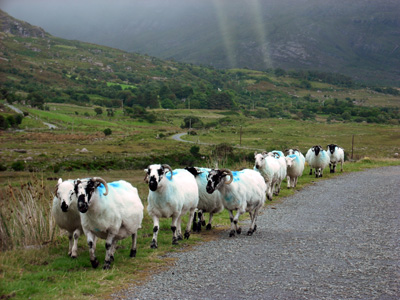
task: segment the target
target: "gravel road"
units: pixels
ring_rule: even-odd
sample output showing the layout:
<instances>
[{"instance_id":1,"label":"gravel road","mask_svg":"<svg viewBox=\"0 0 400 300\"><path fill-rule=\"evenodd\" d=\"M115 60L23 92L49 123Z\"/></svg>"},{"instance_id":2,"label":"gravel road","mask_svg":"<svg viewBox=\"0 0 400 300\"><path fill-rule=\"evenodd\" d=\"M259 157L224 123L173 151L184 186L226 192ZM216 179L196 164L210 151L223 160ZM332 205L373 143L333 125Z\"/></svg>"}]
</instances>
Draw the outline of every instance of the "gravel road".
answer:
<instances>
[{"instance_id":1,"label":"gravel road","mask_svg":"<svg viewBox=\"0 0 400 300\"><path fill-rule=\"evenodd\" d=\"M266 208L259 217L257 232L252 236L241 235L233 238L228 238L228 232L224 232L219 239L199 245L194 251L170 254L177 259L175 264L167 270L155 275L146 284L124 290L112 296L117 299L297 299L400 299L400 166L396 166L346 174L329 180L320 180L271 208ZM248 223L244 222L244 232L247 232Z\"/></svg>"}]
</instances>

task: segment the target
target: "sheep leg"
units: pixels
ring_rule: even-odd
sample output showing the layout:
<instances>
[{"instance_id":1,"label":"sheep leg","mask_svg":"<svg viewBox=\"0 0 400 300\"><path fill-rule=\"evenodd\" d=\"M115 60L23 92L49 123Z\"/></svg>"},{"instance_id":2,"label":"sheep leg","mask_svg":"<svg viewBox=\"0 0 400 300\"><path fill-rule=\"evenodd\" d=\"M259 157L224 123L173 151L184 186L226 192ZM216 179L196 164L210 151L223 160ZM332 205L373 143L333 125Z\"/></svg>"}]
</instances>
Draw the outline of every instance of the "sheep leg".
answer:
<instances>
[{"instance_id":1,"label":"sheep leg","mask_svg":"<svg viewBox=\"0 0 400 300\"><path fill-rule=\"evenodd\" d=\"M78 241L79 238L81 234L81 230L80 229L76 229L73 234L73 245L71 251L71 257L73 258L77 258Z\"/></svg>"},{"instance_id":2,"label":"sheep leg","mask_svg":"<svg viewBox=\"0 0 400 300\"><path fill-rule=\"evenodd\" d=\"M343 161L341 161L341 172L343 172Z\"/></svg>"},{"instance_id":3,"label":"sheep leg","mask_svg":"<svg viewBox=\"0 0 400 300\"><path fill-rule=\"evenodd\" d=\"M293 181L292 179L292 183L294 189L297 185L298 177L295 177Z\"/></svg>"},{"instance_id":4,"label":"sheep leg","mask_svg":"<svg viewBox=\"0 0 400 300\"><path fill-rule=\"evenodd\" d=\"M190 235L190 224L191 224L194 217L195 208L192 208L189 212L189 218L185 232L184 237L187 239L189 239ZM204 219L203 215L202 218ZM201 229L201 226L200 227Z\"/></svg>"},{"instance_id":5,"label":"sheep leg","mask_svg":"<svg viewBox=\"0 0 400 300\"><path fill-rule=\"evenodd\" d=\"M99 262L96 257L95 255L96 245L97 238L96 237L91 231L87 232L87 242L89 247L90 261L93 268L97 268L99 264Z\"/></svg>"},{"instance_id":6,"label":"sheep leg","mask_svg":"<svg viewBox=\"0 0 400 300\"><path fill-rule=\"evenodd\" d=\"M231 228L229 236L231 237L235 236L235 227L233 221L234 220L233 211L231 210L229 210L229 214L231 223Z\"/></svg>"},{"instance_id":7,"label":"sheep leg","mask_svg":"<svg viewBox=\"0 0 400 300\"><path fill-rule=\"evenodd\" d=\"M256 223L256 219L258 214L259 207L258 207L253 211L255 212L249 212L249 213L251 220L251 225L249 230L247 234L248 235L250 236L251 235L256 231L257 227Z\"/></svg>"},{"instance_id":8,"label":"sheep leg","mask_svg":"<svg viewBox=\"0 0 400 300\"><path fill-rule=\"evenodd\" d=\"M177 233L177 236L178 240L183 240L182 229L181 231L182 215L183 217L182 212L177 219L177 231L176 229Z\"/></svg>"},{"instance_id":9,"label":"sheep leg","mask_svg":"<svg viewBox=\"0 0 400 300\"><path fill-rule=\"evenodd\" d=\"M136 257L137 240L137 232L136 232L132 234L132 245L130 253L130 257Z\"/></svg>"},{"instance_id":10,"label":"sheep leg","mask_svg":"<svg viewBox=\"0 0 400 300\"><path fill-rule=\"evenodd\" d=\"M73 232L68 232L69 245L68 252L68 256L72 256L73 240Z\"/></svg>"},{"instance_id":11,"label":"sheep leg","mask_svg":"<svg viewBox=\"0 0 400 300\"><path fill-rule=\"evenodd\" d=\"M271 182L267 183L267 196L268 200L272 201L273 196L272 195L272 190L273 184L274 183Z\"/></svg>"},{"instance_id":12,"label":"sheep leg","mask_svg":"<svg viewBox=\"0 0 400 300\"><path fill-rule=\"evenodd\" d=\"M159 229L159 221L158 217L154 216L153 219L153 238L150 247L154 249L158 247L157 240L158 233Z\"/></svg>"},{"instance_id":13,"label":"sheep leg","mask_svg":"<svg viewBox=\"0 0 400 300\"><path fill-rule=\"evenodd\" d=\"M291 185L291 180L290 176L287 176L287 188L290 189Z\"/></svg>"},{"instance_id":14,"label":"sheep leg","mask_svg":"<svg viewBox=\"0 0 400 300\"><path fill-rule=\"evenodd\" d=\"M202 223L204 220L204 215L202 210L201 209L198 213L198 217L197 230L199 233L201 230Z\"/></svg>"},{"instance_id":15,"label":"sheep leg","mask_svg":"<svg viewBox=\"0 0 400 300\"><path fill-rule=\"evenodd\" d=\"M206 227L206 230L211 230L212 226L211 224L212 222L213 217L213 213L209 213L209 219L208 223Z\"/></svg>"},{"instance_id":16,"label":"sheep leg","mask_svg":"<svg viewBox=\"0 0 400 300\"><path fill-rule=\"evenodd\" d=\"M244 213L244 211L242 211L239 209L238 209L236 214L233 220L233 223L235 227L236 231L237 234L241 234L242 229L240 228L242 227L238 226L238 223L240 215Z\"/></svg>"},{"instance_id":17,"label":"sheep leg","mask_svg":"<svg viewBox=\"0 0 400 300\"><path fill-rule=\"evenodd\" d=\"M312 175L312 168L310 168L309 176L310 175Z\"/></svg>"},{"instance_id":18,"label":"sheep leg","mask_svg":"<svg viewBox=\"0 0 400 300\"><path fill-rule=\"evenodd\" d=\"M114 240L115 236L115 234L111 233L109 233L107 237L105 245L106 251L105 262L103 268L104 269L110 269L110 266L113 259L114 261L113 253L113 249L115 249L115 247L116 241Z\"/></svg>"},{"instance_id":19,"label":"sheep leg","mask_svg":"<svg viewBox=\"0 0 400 300\"><path fill-rule=\"evenodd\" d=\"M197 213L195 210L194 214L193 223L193 232L197 232L200 231L201 229L201 227L199 231L197 219Z\"/></svg>"},{"instance_id":20,"label":"sheep leg","mask_svg":"<svg viewBox=\"0 0 400 300\"><path fill-rule=\"evenodd\" d=\"M180 232L180 216L178 217L175 215L172 216L172 220L171 229L173 234L172 243L173 245L177 245L178 243L179 236ZM179 228L177 230L177 224ZM179 238L182 239L182 236Z\"/></svg>"}]
</instances>

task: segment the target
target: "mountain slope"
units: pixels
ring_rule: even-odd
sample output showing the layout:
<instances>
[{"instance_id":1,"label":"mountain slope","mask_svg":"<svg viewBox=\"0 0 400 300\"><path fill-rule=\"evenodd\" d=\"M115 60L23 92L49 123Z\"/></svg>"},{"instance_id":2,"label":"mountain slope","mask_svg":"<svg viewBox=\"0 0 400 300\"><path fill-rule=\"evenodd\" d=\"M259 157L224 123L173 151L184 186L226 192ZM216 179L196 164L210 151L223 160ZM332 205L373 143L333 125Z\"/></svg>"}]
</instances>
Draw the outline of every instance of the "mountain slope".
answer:
<instances>
[{"instance_id":1,"label":"mountain slope","mask_svg":"<svg viewBox=\"0 0 400 300\"><path fill-rule=\"evenodd\" d=\"M27 4L26 19L50 30L51 34L72 39L77 39L107 45L132 52L146 53L160 58L213 66L220 68L246 67L251 69L264 70L269 68L300 69L316 70L341 73L369 83L384 83L390 85L399 85L400 46L398 42L400 31L400 2L395 0L370 1L366 0L250 0L188 1L174 0L162 1L154 0L150 1L117 1L110 4L105 2L95 7L83 4L65 5L60 10L60 4L44 3ZM43 11L49 11L52 18L43 16ZM70 24L72 14L75 22Z\"/></svg>"}]
</instances>

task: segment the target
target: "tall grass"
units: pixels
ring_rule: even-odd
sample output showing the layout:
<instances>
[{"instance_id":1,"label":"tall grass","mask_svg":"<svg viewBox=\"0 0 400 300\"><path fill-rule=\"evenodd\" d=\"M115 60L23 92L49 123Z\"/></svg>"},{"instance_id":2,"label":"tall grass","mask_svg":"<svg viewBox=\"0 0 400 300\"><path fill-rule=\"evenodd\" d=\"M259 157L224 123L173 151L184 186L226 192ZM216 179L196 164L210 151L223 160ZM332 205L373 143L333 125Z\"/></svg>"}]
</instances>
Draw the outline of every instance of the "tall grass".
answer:
<instances>
[{"instance_id":1,"label":"tall grass","mask_svg":"<svg viewBox=\"0 0 400 300\"><path fill-rule=\"evenodd\" d=\"M51 215L52 200L53 196L49 188L47 188L42 179L32 176L28 183L23 183L16 187L9 185L3 189L0 198L0 250L10 250L25 247L43 245L53 240L55 236L59 234L60 230L56 226L54 220Z\"/></svg>"}]
</instances>

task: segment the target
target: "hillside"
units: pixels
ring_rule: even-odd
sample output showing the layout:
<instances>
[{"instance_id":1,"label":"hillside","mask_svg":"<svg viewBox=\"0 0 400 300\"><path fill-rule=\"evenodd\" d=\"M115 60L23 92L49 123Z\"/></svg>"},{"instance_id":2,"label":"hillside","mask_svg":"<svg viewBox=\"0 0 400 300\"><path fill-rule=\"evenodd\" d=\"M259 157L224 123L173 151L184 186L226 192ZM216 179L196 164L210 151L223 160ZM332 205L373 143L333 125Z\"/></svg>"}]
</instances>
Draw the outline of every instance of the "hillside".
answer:
<instances>
[{"instance_id":1,"label":"hillside","mask_svg":"<svg viewBox=\"0 0 400 300\"><path fill-rule=\"evenodd\" d=\"M112 48L54 37L39 28L18 20L0 10L0 23L2 27L0 33L0 82L2 87L1 96L9 102L16 101L46 110L46 103L70 103L80 105L97 105L108 108L110 115L113 108L124 107L126 115L142 115L145 108L157 108L174 109L181 108L204 109L223 109L242 110L246 115L259 118L273 117L282 118L309 119L314 120L318 115L326 120L387 123L398 124L400 96L398 90L390 87L360 86L352 78L338 74L312 71L286 72L282 69L274 69L267 72L244 69L219 70L212 68L161 60L150 56L135 54Z\"/></svg>"},{"instance_id":2,"label":"hillside","mask_svg":"<svg viewBox=\"0 0 400 300\"><path fill-rule=\"evenodd\" d=\"M131 52L145 53L164 59L174 59L182 62L214 66L218 68L246 68L264 71L277 68L341 73L368 84L382 84L399 86L400 76L398 69L400 62L400 48L397 41L400 31L400 2L395 0L370 1L366 0L258 0L184 1L180 0L103 2L99 5L91 5L91 1L83 1L79 4L72 5L53 1L51 3L14 0L7 4L8 11L17 13L31 22L48 29L57 36L111 46ZM72 15L75 22L70 22Z\"/></svg>"}]
</instances>

